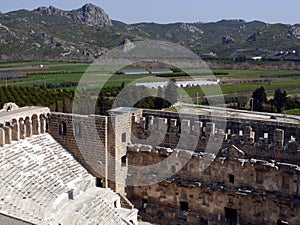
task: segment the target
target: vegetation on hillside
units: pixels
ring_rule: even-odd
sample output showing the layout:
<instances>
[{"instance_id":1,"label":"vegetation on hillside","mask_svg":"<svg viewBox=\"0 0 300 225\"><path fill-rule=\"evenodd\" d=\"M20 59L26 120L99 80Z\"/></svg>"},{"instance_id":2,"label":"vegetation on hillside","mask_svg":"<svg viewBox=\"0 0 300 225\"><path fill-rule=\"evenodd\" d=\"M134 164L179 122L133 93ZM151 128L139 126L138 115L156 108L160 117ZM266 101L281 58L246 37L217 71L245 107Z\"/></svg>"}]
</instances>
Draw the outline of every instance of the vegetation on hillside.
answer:
<instances>
[{"instance_id":1,"label":"vegetation on hillside","mask_svg":"<svg viewBox=\"0 0 300 225\"><path fill-rule=\"evenodd\" d=\"M159 24L151 23L127 24L117 21L107 21L108 25L112 23L113 26L99 26L91 24L82 23L67 15L69 13L42 13L38 10L29 11L25 10L21 10L0 15L1 40L0 57L0 61L15 60L15 61L26 60L57 60L80 61L90 61L100 56L108 50L116 47L126 39L133 41L149 39L167 41L173 42L188 48L206 60L213 59L230 59L231 62L242 62L254 56L261 56L267 60L299 60L300 45L299 41L299 27L290 25L280 24L268 24L258 21L247 22L242 20L223 20L212 23L187 23ZM90 18L95 18L96 15L90 15Z\"/></svg>"}]
</instances>

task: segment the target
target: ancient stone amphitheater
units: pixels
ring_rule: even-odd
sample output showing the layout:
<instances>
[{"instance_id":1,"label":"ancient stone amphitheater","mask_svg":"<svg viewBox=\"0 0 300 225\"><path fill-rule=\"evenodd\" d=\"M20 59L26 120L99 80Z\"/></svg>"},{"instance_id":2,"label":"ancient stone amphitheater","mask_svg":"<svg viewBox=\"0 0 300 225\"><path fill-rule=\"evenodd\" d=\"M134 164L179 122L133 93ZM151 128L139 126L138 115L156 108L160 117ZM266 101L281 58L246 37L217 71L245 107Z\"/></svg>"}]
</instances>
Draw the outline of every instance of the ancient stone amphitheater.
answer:
<instances>
[{"instance_id":1,"label":"ancient stone amphitheater","mask_svg":"<svg viewBox=\"0 0 300 225\"><path fill-rule=\"evenodd\" d=\"M190 108L185 112L177 113L128 108L118 108L110 111L110 116L88 116L50 112L48 108L34 107L20 108L9 102L0 113L0 127L1 181L0 224L137 224L137 214L144 220L157 224L204 224L248 225L267 224L276 225L289 224L296 225L300 224L300 146L299 117L276 114L261 113L200 107L196 110Z\"/></svg>"},{"instance_id":2,"label":"ancient stone amphitheater","mask_svg":"<svg viewBox=\"0 0 300 225\"><path fill-rule=\"evenodd\" d=\"M50 115L49 108L29 107L19 108L13 104L7 104L0 113L1 126L0 137L1 153L0 162L1 167L0 194L0 224L6 225L13 224L85 224L137 224L137 210L132 208L121 208L120 196L109 188L100 188L96 187L96 179L60 144L47 132L47 121Z\"/></svg>"}]
</instances>

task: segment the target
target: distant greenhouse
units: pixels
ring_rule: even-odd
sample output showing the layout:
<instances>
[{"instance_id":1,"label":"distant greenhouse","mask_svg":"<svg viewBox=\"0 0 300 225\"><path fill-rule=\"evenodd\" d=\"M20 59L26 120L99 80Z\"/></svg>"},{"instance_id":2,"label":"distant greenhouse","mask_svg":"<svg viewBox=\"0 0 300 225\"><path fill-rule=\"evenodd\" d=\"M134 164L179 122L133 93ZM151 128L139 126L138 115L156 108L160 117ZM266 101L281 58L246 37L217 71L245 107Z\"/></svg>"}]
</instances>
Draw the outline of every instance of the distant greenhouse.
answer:
<instances>
[{"instance_id":1,"label":"distant greenhouse","mask_svg":"<svg viewBox=\"0 0 300 225\"><path fill-rule=\"evenodd\" d=\"M14 79L27 78L27 76L26 75L12 72L0 72L0 80L4 80L6 79L10 80Z\"/></svg>"},{"instance_id":2,"label":"distant greenhouse","mask_svg":"<svg viewBox=\"0 0 300 225\"><path fill-rule=\"evenodd\" d=\"M149 74L149 71L145 69L123 69L121 70L117 73L129 75L140 74Z\"/></svg>"},{"instance_id":3,"label":"distant greenhouse","mask_svg":"<svg viewBox=\"0 0 300 225\"><path fill-rule=\"evenodd\" d=\"M137 74L168 74L173 73L173 71L169 69L158 69L153 68L149 69L123 69L117 72L120 74L132 75Z\"/></svg>"},{"instance_id":4,"label":"distant greenhouse","mask_svg":"<svg viewBox=\"0 0 300 225\"><path fill-rule=\"evenodd\" d=\"M149 69L149 72L152 74L168 74L173 73L173 71L169 69Z\"/></svg>"},{"instance_id":5,"label":"distant greenhouse","mask_svg":"<svg viewBox=\"0 0 300 225\"><path fill-rule=\"evenodd\" d=\"M200 86L215 85L219 85L220 81L221 80L212 80L214 81L206 80L198 80L196 81L180 81L176 82L176 85L179 87L185 88L186 87ZM147 83L137 83L134 85L139 86L143 86L151 89L152 88L156 89L160 87L162 88L166 87L168 82L151 82Z\"/></svg>"}]
</instances>

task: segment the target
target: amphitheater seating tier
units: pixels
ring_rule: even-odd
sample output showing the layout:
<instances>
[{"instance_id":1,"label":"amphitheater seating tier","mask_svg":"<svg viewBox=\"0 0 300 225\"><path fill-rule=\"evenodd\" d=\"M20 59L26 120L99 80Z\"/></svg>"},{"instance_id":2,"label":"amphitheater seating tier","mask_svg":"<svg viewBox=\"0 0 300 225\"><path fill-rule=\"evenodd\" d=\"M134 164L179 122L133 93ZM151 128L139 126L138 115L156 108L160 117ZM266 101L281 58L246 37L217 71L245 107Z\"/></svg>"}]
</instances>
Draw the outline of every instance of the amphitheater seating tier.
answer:
<instances>
[{"instance_id":1,"label":"amphitheater seating tier","mask_svg":"<svg viewBox=\"0 0 300 225\"><path fill-rule=\"evenodd\" d=\"M36 224L125 224L118 210L114 205L116 201L120 201L119 196L111 190L93 187L95 180L74 158L66 149L58 143L48 134L41 134L43 135L34 136L24 140L18 141L0 148L0 213L16 218ZM74 199L69 199L68 192L74 191Z\"/></svg>"}]
</instances>

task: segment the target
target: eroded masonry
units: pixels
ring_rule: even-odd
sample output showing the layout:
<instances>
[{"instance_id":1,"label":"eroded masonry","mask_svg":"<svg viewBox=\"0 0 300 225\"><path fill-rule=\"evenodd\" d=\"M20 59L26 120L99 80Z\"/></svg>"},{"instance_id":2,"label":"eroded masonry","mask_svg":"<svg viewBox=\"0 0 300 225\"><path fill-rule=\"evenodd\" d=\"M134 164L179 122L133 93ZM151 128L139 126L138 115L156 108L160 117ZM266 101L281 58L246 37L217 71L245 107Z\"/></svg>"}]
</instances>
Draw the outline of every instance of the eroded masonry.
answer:
<instances>
[{"instance_id":1,"label":"eroded masonry","mask_svg":"<svg viewBox=\"0 0 300 225\"><path fill-rule=\"evenodd\" d=\"M212 112L205 111L191 114L183 114L155 111L120 108L112 111L110 117L89 116L85 117L81 116L51 113L49 132L61 143L74 154L80 162L88 168L92 165L92 173L105 185L129 199L139 211L142 218L151 222L162 224L192 224L295 224L299 223L300 186L299 149L299 118L280 116L276 117L266 114L229 111L225 117L212 117ZM66 123L66 135L59 135L58 129L61 123ZM96 131L92 134L101 136L101 143L95 143L98 138L92 136L90 131L95 129L92 125L96 120ZM74 121L80 122L78 127L74 129Z\"/></svg>"},{"instance_id":2,"label":"eroded masonry","mask_svg":"<svg viewBox=\"0 0 300 225\"><path fill-rule=\"evenodd\" d=\"M87 116L47 112L28 118L18 118L10 121L4 120L0 129L0 143L5 151L10 145L25 141L31 134L41 138L44 147L49 140L66 149L81 166L80 172L88 171L90 174L78 177L93 177L95 181L94 185L105 190L111 189L119 195L114 201L105 199L108 203L110 212L128 212L119 216L121 222L136 223L136 207L142 219L159 224L300 224L300 181L299 152L300 128L299 117L253 113L232 110L219 114L213 114L220 109L199 108L191 113L176 113L127 108L118 108L110 111L110 116ZM74 184L74 190L78 189L90 194L90 201L102 202L92 195L98 192L88 188L91 184L85 186ZM79 192L62 186L59 191L69 193L64 198L81 199ZM61 174L63 170L53 164L50 170L54 173ZM12 208L9 214L2 207L0 214L14 216ZM97 215L87 213L92 209L87 206L84 211L88 218ZM18 197L20 187L10 187ZM55 206L62 216L64 210L58 210L63 203L57 200L60 204ZM41 155L53 151L51 146L43 152L39 151ZM33 140L26 142L28 148L37 143ZM50 221L54 221L55 214L47 214ZM68 159L59 154L61 163ZM68 174L62 174L62 179L67 179ZM9 164L10 157L2 164ZM3 202L12 204L9 198ZM22 196L30 195L26 192ZM34 216L35 212L29 212Z\"/></svg>"},{"instance_id":3,"label":"eroded masonry","mask_svg":"<svg viewBox=\"0 0 300 225\"><path fill-rule=\"evenodd\" d=\"M134 144L128 146L128 159L130 164L139 165L148 165L160 162L173 154L176 159L159 169L173 171L175 174L166 180L152 185L128 187L127 192L129 198L139 210L143 218L153 222L158 221L162 224L167 224L172 221L176 224L299 224L300 194L299 142L299 118L275 118L268 115L256 115L246 114L247 119L238 113L234 113L228 116L226 130L218 129L217 123L222 125L223 118L214 118L214 123L208 115L193 116L189 115L181 115L180 119L175 113L162 113L151 111L144 111L142 117L134 117L132 124L133 133L137 135L132 140ZM145 138L152 132L160 136L167 130L160 148L150 145ZM145 179L145 174L130 170L128 179ZM209 144L213 146L221 139L221 144L219 149L213 153L207 148ZM190 148L190 143L197 139L196 148ZM180 140L181 144L181 149L173 149ZM157 175L148 171L148 177ZM181 141L182 136L188 140ZM138 140L142 145L137 146Z\"/></svg>"}]
</instances>

